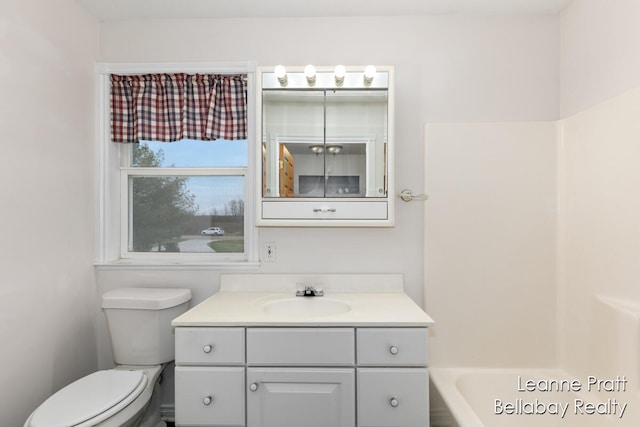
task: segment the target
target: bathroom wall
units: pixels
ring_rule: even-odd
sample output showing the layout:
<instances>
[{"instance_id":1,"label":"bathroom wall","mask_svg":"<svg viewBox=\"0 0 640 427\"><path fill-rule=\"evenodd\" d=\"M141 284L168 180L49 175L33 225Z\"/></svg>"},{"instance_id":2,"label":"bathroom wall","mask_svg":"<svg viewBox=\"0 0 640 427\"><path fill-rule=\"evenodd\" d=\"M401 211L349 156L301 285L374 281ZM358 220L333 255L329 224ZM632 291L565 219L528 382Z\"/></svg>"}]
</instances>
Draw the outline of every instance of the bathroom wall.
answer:
<instances>
[{"instance_id":1,"label":"bathroom wall","mask_svg":"<svg viewBox=\"0 0 640 427\"><path fill-rule=\"evenodd\" d=\"M0 131L3 153L0 157L0 234L4 240L0 248L0 366L0 426L21 426L31 411L53 392L97 367L94 315L97 309L93 262L94 158L93 154L94 66L98 37L98 23L78 8L73 1L26 0L0 2Z\"/></svg>"},{"instance_id":2,"label":"bathroom wall","mask_svg":"<svg viewBox=\"0 0 640 427\"><path fill-rule=\"evenodd\" d=\"M103 62L253 60L262 65L315 63L319 65L344 64L354 65L371 63L396 66L396 193L407 187L420 194L423 189L424 164L423 129L425 122L553 121L559 117L559 16L464 16L440 15L422 17L382 17L200 20L184 21L132 21L101 24L99 60ZM276 243L277 262L263 264L257 271L267 273L324 272L368 272L403 273L408 294L421 305L423 296L423 223L424 203L397 201L396 228L326 229L264 228L259 231L259 242L272 241ZM197 302L218 290L218 273L204 270L165 270L99 269L98 274L99 292L113 287L133 284L192 287ZM108 343L102 338L101 365L109 364ZM467 300L461 308L472 309L477 302ZM453 230L456 240L464 237L463 230ZM536 327L533 319L527 326Z\"/></svg>"},{"instance_id":3,"label":"bathroom wall","mask_svg":"<svg viewBox=\"0 0 640 427\"><path fill-rule=\"evenodd\" d=\"M561 100L563 117L568 117L636 87L640 82L640 58L637 54L637 41L640 30L637 24L637 19L640 14L640 3L636 0L579 0L570 2L561 15L562 39L561 61L562 59L561 84L562 93Z\"/></svg>"},{"instance_id":4,"label":"bathroom wall","mask_svg":"<svg viewBox=\"0 0 640 427\"><path fill-rule=\"evenodd\" d=\"M562 106L564 113L561 158L559 244L562 269L559 276L561 335L560 358L561 364L577 375L597 375L605 365L616 366L629 355L629 349L640 340L640 331L618 326L632 324L633 312L640 316L640 264L638 256L640 252L640 201L637 196L640 183L640 169L637 161L640 156L640 60L637 54L637 44L640 34L635 18L640 15L640 2L634 1L581 0L572 2L562 14L563 97ZM626 305L615 304L619 318L601 316L603 301L624 301ZM640 354L636 354L631 366L621 366L618 374L630 376L637 371ZM603 352L609 356L609 361L602 358ZM636 385L639 378L632 378Z\"/></svg>"}]
</instances>

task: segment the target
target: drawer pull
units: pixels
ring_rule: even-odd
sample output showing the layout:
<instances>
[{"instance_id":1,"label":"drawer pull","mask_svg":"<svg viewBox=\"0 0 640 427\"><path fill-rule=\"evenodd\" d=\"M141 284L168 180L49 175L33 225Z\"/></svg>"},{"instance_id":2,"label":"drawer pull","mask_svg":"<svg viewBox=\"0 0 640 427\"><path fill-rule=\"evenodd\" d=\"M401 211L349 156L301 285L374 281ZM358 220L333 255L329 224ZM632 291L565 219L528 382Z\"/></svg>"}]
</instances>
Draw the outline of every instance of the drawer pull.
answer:
<instances>
[{"instance_id":1,"label":"drawer pull","mask_svg":"<svg viewBox=\"0 0 640 427\"><path fill-rule=\"evenodd\" d=\"M209 352L210 354L213 349L213 346L211 345L205 345L203 348L203 352L208 354Z\"/></svg>"},{"instance_id":2,"label":"drawer pull","mask_svg":"<svg viewBox=\"0 0 640 427\"><path fill-rule=\"evenodd\" d=\"M253 392L257 391L259 387L257 383L251 383L249 387L252 392Z\"/></svg>"},{"instance_id":3,"label":"drawer pull","mask_svg":"<svg viewBox=\"0 0 640 427\"><path fill-rule=\"evenodd\" d=\"M325 207L321 208L313 208L313 212L319 213L317 212L323 213L327 213L329 212L334 213L338 210L335 208L330 208Z\"/></svg>"},{"instance_id":4,"label":"drawer pull","mask_svg":"<svg viewBox=\"0 0 640 427\"><path fill-rule=\"evenodd\" d=\"M213 398L211 396L207 396L203 398L203 404L207 406L211 404L213 402Z\"/></svg>"},{"instance_id":5,"label":"drawer pull","mask_svg":"<svg viewBox=\"0 0 640 427\"><path fill-rule=\"evenodd\" d=\"M389 402L392 407L395 408L399 406L399 401L394 397L392 397Z\"/></svg>"},{"instance_id":6,"label":"drawer pull","mask_svg":"<svg viewBox=\"0 0 640 427\"><path fill-rule=\"evenodd\" d=\"M390 346L389 351L392 355L397 355L399 351L397 347L395 346Z\"/></svg>"}]
</instances>

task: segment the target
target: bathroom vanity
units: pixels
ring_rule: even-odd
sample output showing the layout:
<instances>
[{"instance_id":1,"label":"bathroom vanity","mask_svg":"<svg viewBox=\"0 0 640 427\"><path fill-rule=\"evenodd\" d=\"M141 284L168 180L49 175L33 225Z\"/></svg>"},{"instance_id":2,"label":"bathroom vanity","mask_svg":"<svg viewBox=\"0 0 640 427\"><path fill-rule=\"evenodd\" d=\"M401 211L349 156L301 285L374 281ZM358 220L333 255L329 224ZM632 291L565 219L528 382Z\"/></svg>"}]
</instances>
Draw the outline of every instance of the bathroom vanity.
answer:
<instances>
[{"instance_id":1,"label":"bathroom vanity","mask_svg":"<svg viewBox=\"0 0 640 427\"><path fill-rule=\"evenodd\" d=\"M428 426L428 328L434 322L402 291L402 275L234 275L222 275L221 291L174 320L172 324L176 327L176 426L314 427ZM297 286L323 287L324 296L295 296Z\"/></svg>"}]
</instances>

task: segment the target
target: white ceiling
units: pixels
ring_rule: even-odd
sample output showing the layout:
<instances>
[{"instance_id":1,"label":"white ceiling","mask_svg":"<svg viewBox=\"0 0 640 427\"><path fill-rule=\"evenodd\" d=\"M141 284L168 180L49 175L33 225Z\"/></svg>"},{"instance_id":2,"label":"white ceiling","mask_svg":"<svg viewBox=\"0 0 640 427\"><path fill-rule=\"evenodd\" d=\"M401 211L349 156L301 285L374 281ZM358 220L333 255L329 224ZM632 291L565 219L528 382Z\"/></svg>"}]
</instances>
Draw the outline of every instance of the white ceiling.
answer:
<instances>
[{"instance_id":1,"label":"white ceiling","mask_svg":"<svg viewBox=\"0 0 640 427\"><path fill-rule=\"evenodd\" d=\"M438 14L556 14L572 0L75 0L101 21L113 21L133 19L210 18L291 17L381 16L391 16Z\"/></svg>"}]
</instances>

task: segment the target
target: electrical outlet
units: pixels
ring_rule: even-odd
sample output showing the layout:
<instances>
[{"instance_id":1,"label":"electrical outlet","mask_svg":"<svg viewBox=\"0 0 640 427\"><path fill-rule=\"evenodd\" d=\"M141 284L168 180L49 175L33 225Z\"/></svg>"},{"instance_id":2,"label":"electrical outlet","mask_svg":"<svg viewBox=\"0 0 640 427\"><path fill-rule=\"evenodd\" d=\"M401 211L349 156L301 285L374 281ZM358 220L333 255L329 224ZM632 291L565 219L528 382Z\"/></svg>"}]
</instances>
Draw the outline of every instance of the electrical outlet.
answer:
<instances>
[{"instance_id":1,"label":"electrical outlet","mask_svg":"<svg viewBox=\"0 0 640 427\"><path fill-rule=\"evenodd\" d=\"M276 258L276 247L275 242L265 242L264 244L263 261L266 262L275 262Z\"/></svg>"}]
</instances>

